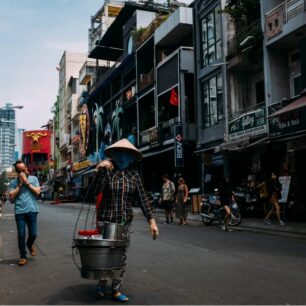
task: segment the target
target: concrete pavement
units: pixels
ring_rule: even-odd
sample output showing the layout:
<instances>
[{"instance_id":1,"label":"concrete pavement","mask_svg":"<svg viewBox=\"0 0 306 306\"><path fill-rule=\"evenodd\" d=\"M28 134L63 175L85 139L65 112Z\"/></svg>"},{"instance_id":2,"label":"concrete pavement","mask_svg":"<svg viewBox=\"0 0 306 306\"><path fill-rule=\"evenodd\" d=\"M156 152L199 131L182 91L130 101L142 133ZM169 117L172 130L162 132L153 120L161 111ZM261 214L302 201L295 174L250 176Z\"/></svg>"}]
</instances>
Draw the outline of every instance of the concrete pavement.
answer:
<instances>
[{"instance_id":1,"label":"concrete pavement","mask_svg":"<svg viewBox=\"0 0 306 306\"><path fill-rule=\"evenodd\" d=\"M242 222L237 226L233 227L233 230L238 231L246 231L258 233L262 234L275 235L279 236L296 238L301 239L306 239L306 222L289 222L284 226L279 226L275 220L271 225L264 224L263 219L255 218L242 218ZM189 225L205 227L202 222L200 214L189 213L188 216L187 221ZM163 209L158 209L154 212L155 218L161 221L165 220L165 214ZM75 205L82 205L82 203L63 203L59 204L53 204L57 205L69 207L75 207ZM137 207L134 207L134 212L137 214L142 214L141 209ZM49 204L52 202L44 201ZM212 226L218 226L217 224Z\"/></svg>"},{"instance_id":2,"label":"concrete pavement","mask_svg":"<svg viewBox=\"0 0 306 306\"><path fill-rule=\"evenodd\" d=\"M300 222L289 222L284 226L279 226L275 220L271 225L264 224L263 219L253 218L242 218L242 222L238 226L232 227L233 230L238 231L247 231L265 234L276 235L287 237L297 238L302 239L306 239L306 223ZM202 222L200 214L189 213L188 216L187 221L189 225L197 226L201 226L205 227ZM160 220L164 220L165 218L164 210L158 209L154 212L155 217ZM135 213L141 213L141 210L138 208L134 208ZM212 226L218 226L216 224Z\"/></svg>"}]
</instances>

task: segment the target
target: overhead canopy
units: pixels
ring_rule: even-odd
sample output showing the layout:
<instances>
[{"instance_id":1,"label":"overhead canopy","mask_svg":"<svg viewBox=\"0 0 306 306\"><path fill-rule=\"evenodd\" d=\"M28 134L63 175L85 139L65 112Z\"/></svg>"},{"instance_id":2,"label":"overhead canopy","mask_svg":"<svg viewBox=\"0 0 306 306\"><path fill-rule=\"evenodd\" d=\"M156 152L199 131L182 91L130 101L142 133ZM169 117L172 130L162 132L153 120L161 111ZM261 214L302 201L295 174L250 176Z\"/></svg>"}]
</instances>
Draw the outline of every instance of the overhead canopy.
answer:
<instances>
[{"instance_id":1,"label":"overhead canopy","mask_svg":"<svg viewBox=\"0 0 306 306\"><path fill-rule=\"evenodd\" d=\"M297 110L301 108L306 107L306 96L301 96L303 97L300 97L296 100L290 104L286 106L272 114L268 116L268 118L277 116L293 111Z\"/></svg>"}]
</instances>

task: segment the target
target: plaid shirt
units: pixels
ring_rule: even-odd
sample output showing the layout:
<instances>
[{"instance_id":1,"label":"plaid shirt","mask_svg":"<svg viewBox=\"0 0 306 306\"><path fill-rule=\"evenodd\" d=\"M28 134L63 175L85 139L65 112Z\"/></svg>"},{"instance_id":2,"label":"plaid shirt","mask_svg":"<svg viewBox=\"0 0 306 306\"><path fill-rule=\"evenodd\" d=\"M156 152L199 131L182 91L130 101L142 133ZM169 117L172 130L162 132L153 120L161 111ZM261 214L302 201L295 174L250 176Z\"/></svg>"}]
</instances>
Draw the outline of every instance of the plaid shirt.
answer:
<instances>
[{"instance_id":1,"label":"plaid shirt","mask_svg":"<svg viewBox=\"0 0 306 306\"><path fill-rule=\"evenodd\" d=\"M102 202L97 213L99 221L106 221L119 223L123 222L130 223L133 217L132 203L136 200L141 208L144 215L148 220L152 219L153 217L149 203L144 191L140 176L136 170L127 168L128 169L121 170L115 169L111 171L107 171L106 169L100 169L97 174L95 188L96 193L103 192L103 197Z\"/></svg>"}]
</instances>

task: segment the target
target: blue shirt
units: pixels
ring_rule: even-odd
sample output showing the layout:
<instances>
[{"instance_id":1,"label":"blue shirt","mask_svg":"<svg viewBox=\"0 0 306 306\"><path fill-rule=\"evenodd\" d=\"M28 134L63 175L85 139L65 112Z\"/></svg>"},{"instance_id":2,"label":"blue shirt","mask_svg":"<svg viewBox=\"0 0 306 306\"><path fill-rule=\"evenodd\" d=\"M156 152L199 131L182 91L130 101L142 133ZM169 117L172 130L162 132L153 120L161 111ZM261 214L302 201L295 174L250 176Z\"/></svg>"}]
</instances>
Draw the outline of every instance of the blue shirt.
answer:
<instances>
[{"instance_id":1,"label":"blue shirt","mask_svg":"<svg viewBox=\"0 0 306 306\"><path fill-rule=\"evenodd\" d=\"M15 214L19 214L31 212L39 212L38 208L36 196L26 185L22 185L21 189L17 195L14 200L15 210ZM40 187L39 182L37 177L35 176L30 176L29 175L28 180L31 185L35 187ZM14 189L18 186L18 178L13 180L12 180L9 186L9 191L13 190Z\"/></svg>"}]
</instances>

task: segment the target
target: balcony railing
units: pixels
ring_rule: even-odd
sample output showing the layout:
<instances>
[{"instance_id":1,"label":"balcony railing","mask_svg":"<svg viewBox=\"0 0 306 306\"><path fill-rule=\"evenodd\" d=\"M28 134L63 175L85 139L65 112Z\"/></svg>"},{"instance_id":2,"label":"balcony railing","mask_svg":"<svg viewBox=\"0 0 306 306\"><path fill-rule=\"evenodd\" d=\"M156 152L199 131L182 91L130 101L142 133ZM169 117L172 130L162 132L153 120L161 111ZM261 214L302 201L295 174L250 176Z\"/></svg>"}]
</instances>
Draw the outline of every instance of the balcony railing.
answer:
<instances>
[{"instance_id":1,"label":"balcony railing","mask_svg":"<svg viewBox=\"0 0 306 306\"><path fill-rule=\"evenodd\" d=\"M238 118L241 117L241 116L257 110L260 109L265 106L265 102L261 102L263 103L256 104L232 113L229 113L229 122Z\"/></svg>"},{"instance_id":2,"label":"balcony railing","mask_svg":"<svg viewBox=\"0 0 306 306\"><path fill-rule=\"evenodd\" d=\"M126 55L124 54L122 55L121 55L113 65L114 66L110 67L107 71L104 71L100 74L99 74L95 80L94 84L92 85L90 89L90 93L91 93L105 80L111 75L111 73L119 67L123 60Z\"/></svg>"},{"instance_id":3,"label":"balcony railing","mask_svg":"<svg viewBox=\"0 0 306 306\"><path fill-rule=\"evenodd\" d=\"M281 11L283 15L283 23L287 23L288 21L304 11L304 9L305 5L304 0L287 0L285 1L268 12L266 14L266 18L269 18L269 16L274 15L276 12Z\"/></svg>"},{"instance_id":4,"label":"balcony railing","mask_svg":"<svg viewBox=\"0 0 306 306\"><path fill-rule=\"evenodd\" d=\"M257 20L257 21L253 23L242 31L238 32L232 39L228 41L228 56L232 56L236 54L238 51L242 51L243 49L247 47L247 46L242 45L241 47L241 43L247 39L249 36L251 40L258 36L259 33L261 33L261 27L260 20Z\"/></svg>"},{"instance_id":5,"label":"balcony railing","mask_svg":"<svg viewBox=\"0 0 306 306\"><path fill-rule=\"evenodd\" d=\"M86 61L80 70L79 75L79 81L81 85L86 85L91 78L92 77L94 76L96 69L96 63L94 62Z\"/></svg>"}]
</instances>

